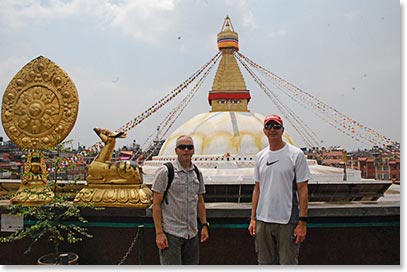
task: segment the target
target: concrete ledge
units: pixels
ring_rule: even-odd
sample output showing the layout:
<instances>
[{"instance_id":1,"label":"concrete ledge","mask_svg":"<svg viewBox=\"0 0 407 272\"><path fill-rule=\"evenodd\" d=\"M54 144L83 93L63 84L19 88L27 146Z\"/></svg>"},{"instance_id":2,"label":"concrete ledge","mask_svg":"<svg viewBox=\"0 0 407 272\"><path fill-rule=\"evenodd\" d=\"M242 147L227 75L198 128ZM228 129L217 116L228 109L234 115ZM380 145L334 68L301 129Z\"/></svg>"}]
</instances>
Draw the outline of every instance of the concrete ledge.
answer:
<instances>
[{"instance_id":1,"label":"concrete ledge","mask_svg":"<svg viewBox=\"0 0 407 272\"><path fill-rule=\"evenodd\" d=\"M382 216L400 216L400 202L395 201L393 202L375 202L351 202L337 203L315 202L309 203L309 217L359 217ZM216 203L206 203L207 215L208 218L250 218L251 208L251 203L231 203L220 202ZM146 210L146 216L151 218L152 214L151 207Z\"/></svg>"}]
</instances>

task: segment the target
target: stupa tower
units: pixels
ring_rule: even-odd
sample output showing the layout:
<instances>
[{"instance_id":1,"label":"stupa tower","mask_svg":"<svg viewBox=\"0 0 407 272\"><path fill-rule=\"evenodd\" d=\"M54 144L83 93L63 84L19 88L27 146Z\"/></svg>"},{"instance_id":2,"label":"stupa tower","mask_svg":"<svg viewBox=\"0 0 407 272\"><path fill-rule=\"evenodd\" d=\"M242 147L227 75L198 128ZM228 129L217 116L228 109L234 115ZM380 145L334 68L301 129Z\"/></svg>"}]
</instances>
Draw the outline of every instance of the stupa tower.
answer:
<instances>
[{"instance_id":1,"label":"stupa tower","mask_svg":"<svg viewBox=\"0 0 407 272\"><path fill-rule=\"evenodd\" d=\"M245 82L240 70L237 62L234 56L234 52L239 50L238 35L234 30L230 19L227 15L221 30L217 36L217 45L222 55L215 77L213 84L212 89L209 93L208 98L209 103L211 106L211 112L224 111L249 111L247 107L250 100L250 94L246 87Z\"/></svg>"}]
</instances>

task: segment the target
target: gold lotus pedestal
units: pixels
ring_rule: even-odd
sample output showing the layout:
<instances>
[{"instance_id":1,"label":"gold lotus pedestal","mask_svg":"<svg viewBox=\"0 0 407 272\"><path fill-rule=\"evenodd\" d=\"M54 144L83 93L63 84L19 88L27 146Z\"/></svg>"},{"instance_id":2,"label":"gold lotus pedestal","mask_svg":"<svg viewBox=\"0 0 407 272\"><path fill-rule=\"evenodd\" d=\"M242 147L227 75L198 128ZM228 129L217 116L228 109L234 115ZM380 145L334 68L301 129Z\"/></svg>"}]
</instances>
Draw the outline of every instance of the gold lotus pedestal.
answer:
<instances>
[{"instance_id":1,"label":"gold lotus pedestal","mask_svg":"<svg viewBox=\"0 0 407 272\"><path fill-rule=\"evenodd\" d=\"M91 203L96 206L111 207L126 207L147 208L151 203L152 192L146 185L142 184L129 184L125 185L113 184L105 184L101 183L99 184L91 184L84 188L79 192L75 198L75 202Z\"/></svg>"},{"instance_id":2,"label":"gold lotus pedestal","mask_svg":"<svg viewBox=\"0 0 407 272\"><path fill-rule=\"evenodd\" d=\"M24 173L22 181L20 186L18 190L15 194L9 201L13 204L39 205L53 201L54 193L48 185L48 173L46 169L46 164L42 153L38 152L29 152L26 161L24 165Z\"/></svg>"}]
</instances>

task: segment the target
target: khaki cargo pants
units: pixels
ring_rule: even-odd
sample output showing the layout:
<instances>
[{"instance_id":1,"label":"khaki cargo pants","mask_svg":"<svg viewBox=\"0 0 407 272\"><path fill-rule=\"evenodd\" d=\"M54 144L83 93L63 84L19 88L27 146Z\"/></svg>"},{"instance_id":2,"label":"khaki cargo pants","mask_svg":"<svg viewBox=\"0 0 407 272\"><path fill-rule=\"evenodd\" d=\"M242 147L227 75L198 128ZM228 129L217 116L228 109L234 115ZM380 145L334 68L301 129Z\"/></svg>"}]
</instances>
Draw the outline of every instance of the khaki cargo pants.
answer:
<instances>
[{"instance_id":1,"label":"khaki cargo pants","mask_svg":"<svg viewBox=\"0 0 407 272\"><path fill-rule=\"evenodd\" d=\"M294 265L298 264L298 257L300 245L295 243L294 230L297 224L284 224L268 223L257 220L256 223L256 227L255 246L258 259L258 264L263 265Z\"/></svg>"}]
</instances>

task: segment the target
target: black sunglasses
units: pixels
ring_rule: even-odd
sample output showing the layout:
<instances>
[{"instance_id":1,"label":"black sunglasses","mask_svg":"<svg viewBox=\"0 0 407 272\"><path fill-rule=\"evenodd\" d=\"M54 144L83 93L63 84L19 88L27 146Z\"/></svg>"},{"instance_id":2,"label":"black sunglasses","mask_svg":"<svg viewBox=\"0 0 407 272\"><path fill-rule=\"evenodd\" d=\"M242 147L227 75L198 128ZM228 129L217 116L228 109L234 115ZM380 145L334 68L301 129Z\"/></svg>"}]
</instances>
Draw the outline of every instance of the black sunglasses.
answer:
<instances>
[{"instance_id":1,"label":"black sunglasses","mask_svg":"<svg viewBox=\"0 0 407 272\"><path fill-rule=\"evenodd\" d=\"M184 149L193 150L194 148L194 146L192 145L186 145L180 144L182 145L178 145L177 148L181 150L186 150Z\"/></svg>"},{"instance_id":2,"label":"black sunglasses","mask_svg":"<svg viewBox=\"0 0 407 272\"><path fill-rule=\"evenodd\" d=\"M264 129L269 130L272 128L276 130L278 130L282 128L283 126L281 124L271 123L267 123L264 127Z\"/></svg>"}]
</instances>

